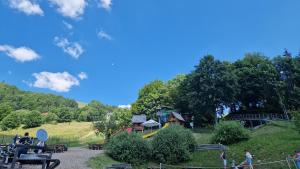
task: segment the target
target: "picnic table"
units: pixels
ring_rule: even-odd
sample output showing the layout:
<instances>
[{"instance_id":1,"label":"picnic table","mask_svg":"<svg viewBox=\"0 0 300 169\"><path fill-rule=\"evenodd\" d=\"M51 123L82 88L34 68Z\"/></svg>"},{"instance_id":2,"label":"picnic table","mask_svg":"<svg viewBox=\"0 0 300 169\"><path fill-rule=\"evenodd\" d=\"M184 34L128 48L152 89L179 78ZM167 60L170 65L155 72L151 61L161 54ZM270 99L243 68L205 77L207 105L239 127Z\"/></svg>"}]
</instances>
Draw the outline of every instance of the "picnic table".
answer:
<instances>
[{"instance_id":1,"label":"picnic table","mask_svg":"<svg viewBox=\"0 0 300 169\"><path fill-rule=\"evenodd\" d=\"M25 149L37 150L42 149L45 147L35 146L21 145L17 145L16 148L13 159L11 164L10 169L14 169L17 163L21 166L24 165L41 165L42 167L42 169L53 169L57 167L60 163L60 160L56 159L52 159L52 151L51 153L41 154L32 153L24 154L19 155L19 151L22 149L27 148Z\"/></svg>"},{"instance_id":2,"label":"picnic table","mask_svg":"<svg viewBox=\"0 0 300 169\"><path fill-rule=\"evenodd\" d=\"M94 150L100 150L104 147L103 146L102 144L90 144L89 147L89 149Z\"/></svg>"}]
</instances>

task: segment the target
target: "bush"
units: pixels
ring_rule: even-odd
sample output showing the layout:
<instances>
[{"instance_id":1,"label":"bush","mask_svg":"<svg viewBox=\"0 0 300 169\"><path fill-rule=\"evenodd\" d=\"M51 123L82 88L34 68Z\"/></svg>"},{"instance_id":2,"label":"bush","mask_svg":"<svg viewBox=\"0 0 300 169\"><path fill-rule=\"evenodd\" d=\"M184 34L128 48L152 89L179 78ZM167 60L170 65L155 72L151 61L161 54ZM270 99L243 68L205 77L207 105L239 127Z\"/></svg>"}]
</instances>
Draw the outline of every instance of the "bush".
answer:
<instances>
[{"instance_id":1,"label":"bush","mask_svg":"<svg viewBox=\"0 0 300 169\"><path fill-rule=\"evenodd\" d=\"M159 131L152 141L152 152L154 160L155 160L162 163L174 164L185 161L189 160L194 149L194 147L196 143L191 131L182 127L178 125L171 125L170 127Z\"/></svg>"},{"instance_id":2,"label":"bush","mask_svg":"<svg viewBox=\"0 0 300 169\"><path fill-rule=\"evenodd\" d=\"M219 143L227 145L237 143L243 140L247 140L250 138L249 131L246 129L244 127L241 123L234 121L229 121L225 122L222 122L217 125L215 129L215 133L213 137L212 138L212 142L215 143Z\"/></svg>"},{"instance_id":3,"label":"bush","mask_svg":"<svg viewBox=\"0 0 300 169\"><path fill-rule=\"evenodd\" d=\"M148 144L140 135L135 133L129 134L127 132L123 132L123 133L117 135L111 138L105 147L106 149L106 153L111 157L116 160L129 163L132 164L140 164L146 160L151 156L150 149Z\"/></svg>"},{"instance_id":4,"label":"bush","mask_svg":"<svg viewBox=\"0 0 300 169\"><path fill-rule=\"evenodd\" d=\"M11 113L4 118L1 122L1 129L3 130L14 129L20 126L21 122L19 115L15 112L13 112Z\"/></svg>"},{"instance_id":5,"label":"bush","mask_svg":"<svg viewBox=\"0 0 300 169\"><path fill-rule=\"evenodd\" d=\"M39 113L41 112L36 111L32 111L28 113L27 112L24 116L24 119L22 120L24 125L23 128L32 128L41 126L42 122L43 124L43 119L41 114Z\"/></svg>"}]
</instances>

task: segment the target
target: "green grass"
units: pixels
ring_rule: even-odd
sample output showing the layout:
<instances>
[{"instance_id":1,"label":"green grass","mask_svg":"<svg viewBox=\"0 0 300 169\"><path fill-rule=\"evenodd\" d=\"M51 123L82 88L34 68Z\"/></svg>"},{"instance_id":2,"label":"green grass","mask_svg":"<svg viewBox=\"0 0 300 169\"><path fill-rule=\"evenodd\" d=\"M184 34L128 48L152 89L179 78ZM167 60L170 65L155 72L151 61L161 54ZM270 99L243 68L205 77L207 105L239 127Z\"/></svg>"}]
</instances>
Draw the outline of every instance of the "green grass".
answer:
<instances>
[{"instance_id":1,"label":"green grass","mask_svg":"<svg viewBox=\"0 0 300 169\"><path fill-rule=\"evenodd\" d=\"M22 127L16 129L5 131L0 131L0 143L7 143L11 142L11 139L14 135L19 134L17 135L22 135L26 132L30 132L30 136L35 137L36 132L37 130L42 128L46 130L47 131L49 135L49 139L46 144L60 144L62 143L67 144L70 146L74 146L85 145L89 143L95 143L104 141L102 136L96 136L94 132L92 127L92 123L88 122L72 122L70 123L45 124L40 127L27 129L23 129Z\"/></svg>"},{"instance_id":2,"label":"green grass","mask_svg":"<svg viewBox=\"0 0 300 169\"><path fill-rule=\"evenodd\" d=\"M296 131L294 126L292 123L284 122L275 122L277 123L272 123L251 132L251 137L248 141L244 141L237 144L231 145L229 146L228 157L229 163L234 159L238 164L244 160L244 150L246 149L250 151L254 156L254 163L261 163L286 159L286 157L294 152L295 150L300 149L300 134ZM222 166L222 162L219 157L220 151L204 151L193 153L192 160L177 165L182 166L215 166L220 167ZM99 163L103 163L106 166L117 162L111 159L105 155L101 155L92 159L89 163L93 169L102 169ZM198 130L194 132L194 135L198 144L204 144L209 143L212 136L212 130ZM279 163L259 166L255 166L255 169L284 169L288 168L287 163ZM142 168L148 165L159 165L151 162L142 166L136 168Z\"/></svg>"}]
</instances>

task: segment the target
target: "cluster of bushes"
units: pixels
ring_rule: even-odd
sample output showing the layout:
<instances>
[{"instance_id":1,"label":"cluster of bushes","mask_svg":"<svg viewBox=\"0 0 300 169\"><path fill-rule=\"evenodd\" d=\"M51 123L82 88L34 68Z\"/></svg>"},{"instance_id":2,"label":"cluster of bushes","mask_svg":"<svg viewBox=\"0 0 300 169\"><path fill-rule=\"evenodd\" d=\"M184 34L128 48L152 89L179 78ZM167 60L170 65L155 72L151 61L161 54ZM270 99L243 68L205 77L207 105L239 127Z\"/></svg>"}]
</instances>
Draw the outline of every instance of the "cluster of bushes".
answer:
<instances>
[{"instance_id":1,"label":"cluster of bushes","mask_svg":"<svg viewBox=\"0 0 300 169\"><path fill-rule=\"evenodd\" d=\"M22 124L23 124L23 128L31 128L40 126L43 122L43 117L40 112L36 111L23 110L20 110L12 112L4 118L1 122L1 129L3 130L14 129L18 127Z\"/></svg>"},{"instance_id":2,"label":"cluster of bushes","mask_svg":"<svg viewBox=\"0 0 300 169\"><path fill-rule=\"evenodd\" d=\"M144 140L140 135L135 133L129 134L126 132L122 133L111 138L106 145L106 153L111 157L117 160L133 164L138 164L143 162L147 160L152 160L163 163L174 164L185 161L190 159L196 143L191 131L180 126L176 125L171 125L170 127L160 131L151 141Z\"/></svg>"},{"instance_id":3,"label":"cluster of bushes","mask_svg":"<svg viewBox=\"0 0 300 169\"><path fill-rule=\"evenodd\" d=\"M212 142L215 143L219 143L227 145L237 143L244 140L248 140L250 138L250 134L248 130L240 123L235 121L227 121L219 123L217 126L216 126L214 135L212 138Z\"/></svg>"}]
</instances>

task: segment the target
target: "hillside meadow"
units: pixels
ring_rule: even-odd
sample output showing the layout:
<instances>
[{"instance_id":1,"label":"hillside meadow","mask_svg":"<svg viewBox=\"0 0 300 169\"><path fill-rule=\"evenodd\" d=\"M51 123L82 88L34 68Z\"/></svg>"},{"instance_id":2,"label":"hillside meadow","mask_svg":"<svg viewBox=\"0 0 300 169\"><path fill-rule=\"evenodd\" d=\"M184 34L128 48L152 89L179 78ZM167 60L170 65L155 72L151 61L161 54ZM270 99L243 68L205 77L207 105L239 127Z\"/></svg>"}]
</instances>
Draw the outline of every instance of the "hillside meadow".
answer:
<instances>
[{"instance_id":1,"label":"hillside meadow","mask_svg":"<svg viewBox=\"0 0 300 169\"><path fill-rule=\"evenodd\" d=\"M61 143L69 144L71 146L85 145L89 143L98 142L102 142L104 137L100 136L96 136L91 122L75 122L75 121L68 123L46 124L45 124L39 127L27 129L22 129L24 128L20 127L19 128L6 131L0 131L0 141L1 143L6 142L6 143L10 142L12 137L17 134L22 136L25 132L29 132L31 137L35 137L35 135L36 131L40 129L44 129L48 132L49 136L50 140L49 138L48 144L52 144Z\"/></svg>"}]
</instances>

